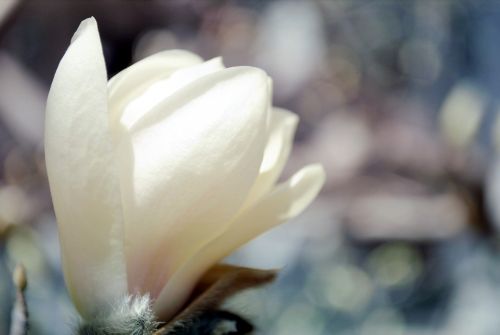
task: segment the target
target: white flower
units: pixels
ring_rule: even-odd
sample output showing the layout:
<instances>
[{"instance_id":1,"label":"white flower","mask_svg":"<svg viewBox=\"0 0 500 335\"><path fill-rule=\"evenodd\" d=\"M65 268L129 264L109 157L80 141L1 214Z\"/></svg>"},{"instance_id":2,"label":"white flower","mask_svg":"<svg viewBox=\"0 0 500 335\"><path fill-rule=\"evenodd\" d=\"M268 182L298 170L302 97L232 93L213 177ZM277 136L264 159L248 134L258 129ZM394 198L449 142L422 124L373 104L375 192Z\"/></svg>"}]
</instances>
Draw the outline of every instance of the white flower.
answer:
<instances>
[{"instance_id":1,"label":"white flower","mask_svg":"<svg viewBox=\"0 0 500 335\"><path fill-rule=\"evenodd\" d=\"M201 275L210 267L237 248L261 233L300 213L316 196L324 181L323 168L317 165L306 166L284 183L276 184L291 148L297 117L290 112L272 107L270 100L271 81L263 70L250 67L225 68L219 58L204 62L198 56L186 51L176 50L158 53L131 66L108 81L96 21L92 18L82 22L58 68L50 90L47 105L45 144L47 169L60 235L65 279L72 298L83 317L90 318L109 308L111 302L128 295L150 295L156 314L167 320L178 311Z\"/></svg>"}]
</instances>

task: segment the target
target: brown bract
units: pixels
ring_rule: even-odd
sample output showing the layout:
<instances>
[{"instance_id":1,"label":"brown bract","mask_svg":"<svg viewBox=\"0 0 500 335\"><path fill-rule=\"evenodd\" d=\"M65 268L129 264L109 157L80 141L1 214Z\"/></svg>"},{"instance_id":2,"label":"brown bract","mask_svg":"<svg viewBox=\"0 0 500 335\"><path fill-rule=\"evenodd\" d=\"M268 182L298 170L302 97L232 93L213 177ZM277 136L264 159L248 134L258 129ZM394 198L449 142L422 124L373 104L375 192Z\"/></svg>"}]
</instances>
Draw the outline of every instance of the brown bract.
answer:
<instances>
[{"instance_id":1,"label":"brown bract","mask_svg":"<svg viewBox=\"0 0 500 335\"><path fill-rule=\"evenodd\" d=\"M181 312L170 322L158 330L154 335L166 335L174 333L179 328L193 326L204 314L219 310L224 302L235 295L245 290L253 288L257 288L270 283L277 277L277 271L273 270L262 270L221 264L217 264L204 274L198 283L189 301Z\"/></svg>"}]
</instances>

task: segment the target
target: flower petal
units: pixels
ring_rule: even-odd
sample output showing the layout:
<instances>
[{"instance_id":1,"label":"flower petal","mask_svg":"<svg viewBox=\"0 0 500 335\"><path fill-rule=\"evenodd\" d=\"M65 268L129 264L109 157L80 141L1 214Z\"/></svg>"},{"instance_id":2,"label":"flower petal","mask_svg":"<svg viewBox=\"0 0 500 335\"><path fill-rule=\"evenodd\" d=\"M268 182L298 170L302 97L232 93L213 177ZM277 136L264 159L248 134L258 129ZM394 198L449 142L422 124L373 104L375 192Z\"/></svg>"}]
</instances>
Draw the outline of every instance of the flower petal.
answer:
<instances>
[{"instance_id":1,"label":"flower petal","mask_svg":"<svg viewBox=\"0 0 500 335\"><path fill-rule=\"evenodd\" d=\"M154 308L157 315L167 319L183 304L198 279L207 269L239 247L262 233L302 212L312 201L316 196L324 183L325 177L323 168L318 165L310 165L300 170L286 182L277 186L274 190L265 196L251 208L240 214L225 232L205 246L176 272L163 289L155 303Z\"/></svg>"},{"instance_id":2,"label":"flower petal","mask_svg":"<svg viewBox=\"0 0 500 335\"><path fill-rule=\"evenodd\" d=\"M147 57L135 63L113 76L108 82L109 94L113 96L119 96L125 94L137 88L137 86L142 86L146 83L151 83L176 70L181 68L195 65L203 62L201 57L193 53L186 50L179 50L175 49L162 51Z\"/></svg>"},{"instance_id":3,"label":"flower petal","mask_svg":"<svg viewBox=\"0 0 500 335\"><path fill-rule=\"evenodd\" d=\"M125 107L120 118L120 123L126 131L146 114L153 109L160 103L169 99L171 95L198 79L211 73L224 69L221 57L203 63L175 71L167 78L156 82L151 85L140 95L129 101Z\"/></svg>"},{"instance_id":4,"label":"flower petal","mask_svg":"<svg viewBox=\"0 0 500 335\"><path fill-rule=\"evenodd\" d=\"M84 317L88 317L97 313L113 299L126 293L125 269L121 251L122 236L121 231L122 215L120 201L119 178L115 168L112 144L108 128L106 71L96 21L91 18L82 22L74 36L72 42L60 63L54 78L47 102L45 144L47 169L51 191L59 228L65 277L69 291L77 307Z\"/></svg>"},{"instance_id":5,"label":"flower petal","mask_svg":"<svg viewBox=\"0 0 500 335\"><path fill-rule=\"evenodd\" d=\"M288 159L293 143L293 137L295 133L298 122L298 116L290 111L278 108L273 108L271 115L269 134L262 162L260 168L259 175L255 182L243 207L246 208L252 205L261 197L272 189L279 177Z\"/></svg>"},{"instance_id":6,"label":"flower petal","mask_svg":"<svg viewBox=\"0 0 500 335\"><path fill-rule=\"evenodd\" d=\"M223 231L243 202L257 175L264 150L268 99L267 75L259 69L247 67L237 67L223 70L207 75L183 88L135 122L129 130L130 139L125 138L121 145L121 158L125 169L122 178L122 191L126 222L126 239L127 271L130 291L149 292L154 298L177 267L205 244Z\"/></svg>"},{"instance_id":7,"label":"flower petal","mask_svg":"<svg viewBox=\"0 0 500 335\"><path fill-rule=\"evenodd\" d=\"M151 84L161 79L166 78L179 69L202 63L203 61L198 55L184 50L169 50L154 54L134 64L120 72L109 80L108 86L109 90L109 96L110 116L112 120L117 121L120 117L123 110L130 100L132 100L143 93Z\"/></svg>"}]
</instances>

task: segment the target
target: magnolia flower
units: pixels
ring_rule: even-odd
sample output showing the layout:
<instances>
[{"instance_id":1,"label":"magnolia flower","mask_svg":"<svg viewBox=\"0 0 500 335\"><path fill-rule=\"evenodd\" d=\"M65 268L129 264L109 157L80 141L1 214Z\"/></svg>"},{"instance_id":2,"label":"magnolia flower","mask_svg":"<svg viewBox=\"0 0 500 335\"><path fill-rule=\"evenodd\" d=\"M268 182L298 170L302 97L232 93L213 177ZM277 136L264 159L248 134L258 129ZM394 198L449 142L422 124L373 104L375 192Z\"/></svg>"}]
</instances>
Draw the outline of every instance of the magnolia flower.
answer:
<instances>
[{"instance_id":1,"label":"magnolia flower","mask_svg":"<svg viewBox=\"0 0 500 335\"><path fill-rule=\"evenodd\" d=\"M74 303L83 318L88 320L107 313L114 303L136 297L148 297L155 315L162 321L170 320L186 302L198 280L211 267L240 246L263 232L299 214L316 196L325 180L322 166L312 165L305 167L283 183L276 183L291 149L293 136L298 120L296 114L271 106L271 81L264 71L251 67L224 67L220 58L204 62L195 54L179 50L161 52L136 63L108 80L96 22L92 17L81 23L57 69L47 101L45 144L47 169L59 230L65 280Z\"/></svg>"}]
</instances>

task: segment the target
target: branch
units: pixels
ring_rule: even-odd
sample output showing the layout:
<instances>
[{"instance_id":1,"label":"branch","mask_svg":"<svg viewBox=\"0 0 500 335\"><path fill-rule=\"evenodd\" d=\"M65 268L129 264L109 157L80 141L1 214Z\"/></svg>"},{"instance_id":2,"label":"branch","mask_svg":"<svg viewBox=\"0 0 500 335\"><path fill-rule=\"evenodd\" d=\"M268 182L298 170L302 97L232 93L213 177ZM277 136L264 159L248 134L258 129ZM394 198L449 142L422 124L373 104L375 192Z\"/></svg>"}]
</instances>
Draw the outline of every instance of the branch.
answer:
<instances>
[{"instance_id":1,"label":"branch","mask_svg":"<svg viewBox=\"0 0 500 335\"><path fill-rule=\"evenodd\" d=\"M28 311L25 297L24 292L27 286L27 281L26 272L24 266L18 264L14 270L12 278L16 288L16 298L14 306L12 312L11 316L11 320L10 335L27 335L28 329Z\"/></svg>"}]
</instances>

